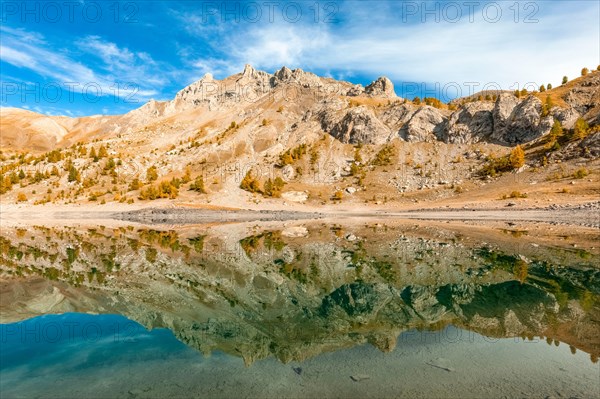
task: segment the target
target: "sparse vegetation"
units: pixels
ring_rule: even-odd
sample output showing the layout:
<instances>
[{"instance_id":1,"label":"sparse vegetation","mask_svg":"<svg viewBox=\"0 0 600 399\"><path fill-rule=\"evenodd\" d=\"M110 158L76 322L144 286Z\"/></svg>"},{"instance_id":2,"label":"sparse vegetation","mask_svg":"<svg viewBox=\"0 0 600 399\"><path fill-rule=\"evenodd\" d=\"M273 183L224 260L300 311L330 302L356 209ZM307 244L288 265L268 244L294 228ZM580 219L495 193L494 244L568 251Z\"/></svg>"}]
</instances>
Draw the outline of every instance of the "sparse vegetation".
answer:
<instances>
[{"instance_id":1,"label":"sparse vegetation","mask_svg":"<svg viewBox=\"0 0 600 399\"><path fill-rule=\"evenodd\" d=\"M520 145L517 145L508 156L497 158L489 155L487 164L480 171L481 175L494 177L498 174L520 168L525 164L525 154Z\"/></svg>"},{"instance_id":2,"label":"sparse vegetation","mask_svg":"<svg viewBox=\"0 0 600 399\"><path fill-rule=\"evenodd\" d=\"M509 156L509 159L510 165L513 169L517 169L521 167L525 164L525 154L523 150L520 145L517 145L511 152Z\"/></svg>"},{"instance_id":3,"label":"sparse vegetation","mask_svg":"<svg viewBox=\"0 0 600 399\"><path fill-rule=\"evenodd\" d=\"M526 198L528 197L526 193L522 193L519 191L512 191L510 194L502 196L502 199L508 199L506 198L515 199L522 198Z\"/></svg>"},{"instance_id":4,"label":"sparse vegetation","mask_svg":"<svg viewBox=\"0 0 600 399\"><path fill-rule=\"evenodd\" d=\"M268 179L264 184L264 195L266 196L278 198L281 197L281 192L283 188L286 183L282 178L278 176L274 180Z\"/></svg>"},{"instance_id":5,"label":"sparse vegetation","mask_svg":"<svg viewBox=\"0 0 600 399\"><path fill-rule=\"evenodd\" d=\"M157 186L152 185L148 187L141 190L139 197L140 200L153 200L161 198L166 198L173 199L177 198L178 194L178 187L180 183L177 179L173 179L170 181L163 181Z\"/></svg>"},{"instance_id":6,"label":"sparse vegetation","mask_svg":"<svg viewBox=\"0 0 600 399\"><path fill-rule=\"evenodd\" d=\"M204 180L202 175L198 175L190 185L190 190L193 191L203 194L206 194L207 192L205 188Z\"/></svg>"},{"instance_id":7,"label":"sparse vegetation","mask_svg":"<svg viewBox=\"0 0 600 399\"><path fill-rule=\"evenodd\" d=\"M146 178L148 182L152 182L157 180L158 178L158 172L156 166L152 166L148 168L146 172Z\"/></svg>"},{"instance_id":8,"label":"sparse vegetation","mask_svg":"<svg viewBox=\"0 0 600 399\"><path fill-rule=\"evenodd\" d=\"M557 150L561 148L558 142L561 137L563 137L564 132L560 121L555 119L552 127L550 132L547 137L546 142L545 148L548 150Z\"/></svg>"},{"instance_id":9,"label":"sparse vegetation","mask_svg":"<svg viewBox=\"0 0 600 399\"><path fill-rule=\"evenodd\" d=\"M578 179L582 179L589 175L589 171L585 168L580 168L573 173L573 178Z\"/></svg>"},{"instance_id":10,"label":"sparse vegetation","mask_svg":"<svg viewBox=\"0 0 600 399\"><path fill-rule=\"evenodd\" d=\"M306 144L301 144L294 148L286 151L279 156L280 166L290 165L299 160L306 154L307 149Z\"/></svg>"},{"instance_id":11,"label":"sparse vegetation","mask_svg":"<svg viewBox=\"0 0 600 399\"><path fill-rule=\"evenodd\" d=\"M71 182L80 182L81 180L80 174L76 167L75 166L71 164L70 169L69 167L68 181Z\"/></svg>"},{"instance_id":12,"label":"sparse vegetation","mask_svg":"<svg viewBox=\"0 0 600 399\"><path fill-rule=\"evenodd\" d=\"M588 123L582 118L578 118L575 124L572 137L575 140L581 140L585 138L588 134L590 129Z\"/></svg>"},{"instance_id":13,"label":"sparse vegetation","mask_svg":"<svg viewBox=\"0 0 600 399\"><path fill-rule=\"evenodd\" d=\"M384 166L391 165L392 161L391 157L393 156L394 151L394 147L390 145L386 145L380 149L374 158L371 162L372 165L379 166Z\"/></svg>"},{"instance_id":14,"label":"sparse vegetation","mask_svg":"<svg viewBox=\"0 0 600 399\"><path fill-rule=\"evenodd\" d=\"M261 191L260 188L260 184L258 180L254 177L252 171L250 171L252 170L248 171L240 184L240 188L243 190L253 193L258 193Z\"/></svg>"}]
</instances>

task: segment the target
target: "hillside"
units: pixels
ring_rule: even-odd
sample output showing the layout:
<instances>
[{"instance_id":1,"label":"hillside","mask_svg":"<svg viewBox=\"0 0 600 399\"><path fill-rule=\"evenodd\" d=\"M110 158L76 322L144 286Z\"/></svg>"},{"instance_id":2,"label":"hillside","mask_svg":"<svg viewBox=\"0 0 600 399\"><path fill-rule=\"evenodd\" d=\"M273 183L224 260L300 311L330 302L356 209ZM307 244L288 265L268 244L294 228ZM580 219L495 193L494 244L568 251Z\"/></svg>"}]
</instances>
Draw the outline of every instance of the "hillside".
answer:
<instances>
[{"instance_id":1,"label":"hillside","mask_svg":"<svg viewBox=\"0 0 600 399\"><path fill-rule=\"evenodd\" d=\"M396 97L392 82L383 76L365 87L284 67L272 74L246 66L243 72L218 81L209 74L179 92L171 102L151 101L125 115L76 118L43 116L26 110L3 108L0 113L2 160L1 200L3 204L117 204L199 206L276 209L294 202L298 208L355 209L369 205L385 208L454 206L502 207L515 201L517 206L535 207L557 202L578 203L596 199L600 193L598 182L600 147L600 70L543 93L500 93L457 100L450 105L431 103L437 107ZM525 162L510 166L506 157L517 143L525 148ZM562 127L559 133L551 131L557 120Z\"/></svg>"}]
</instances>

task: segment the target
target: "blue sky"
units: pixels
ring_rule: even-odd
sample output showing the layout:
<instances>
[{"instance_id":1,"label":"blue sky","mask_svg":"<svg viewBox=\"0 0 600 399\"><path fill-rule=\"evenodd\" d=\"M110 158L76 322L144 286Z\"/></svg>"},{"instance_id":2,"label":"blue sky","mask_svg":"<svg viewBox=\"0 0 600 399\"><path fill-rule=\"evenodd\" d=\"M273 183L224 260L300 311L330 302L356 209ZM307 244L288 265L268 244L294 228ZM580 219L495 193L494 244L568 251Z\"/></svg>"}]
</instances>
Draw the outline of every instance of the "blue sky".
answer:
<instances>
[{"instance_id":1,"label":"blue sky","mask_svg":"<svg viewBox=\"0 0 600 399\"><path fill-rule=\"evenodd\" d=\"M395 82L397 94L412 98L416 95L438 97L444 100L484 88L510 89L560 83L563 75L578 77L582 67L595 68L600 62L600 2L596 1L414 1L226 1L63 1L31 2L0 0L0 19L1 105L25 108L48 114L79 115L123 113L140 106L149 99L170 100L180 90L210 71L218 79L241 71L246 63L272 73L284 65L365 85L383 74Z\"/></svg>"}]
</instances>

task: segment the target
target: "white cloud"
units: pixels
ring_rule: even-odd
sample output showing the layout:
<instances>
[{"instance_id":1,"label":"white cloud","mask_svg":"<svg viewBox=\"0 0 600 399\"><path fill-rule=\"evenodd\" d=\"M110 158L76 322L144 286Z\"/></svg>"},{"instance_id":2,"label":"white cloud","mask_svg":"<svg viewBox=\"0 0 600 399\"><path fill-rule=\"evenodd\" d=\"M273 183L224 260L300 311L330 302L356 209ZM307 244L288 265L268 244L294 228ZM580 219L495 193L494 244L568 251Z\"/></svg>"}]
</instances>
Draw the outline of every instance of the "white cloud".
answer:
<instances>
[{"instance_id":1,"label":"white cloud","mask_svg":"<svg viewBox=\"0 0 600 399\"><path fill-rule=\"evenodd\" d=\"M114 43L104 41L98 36L89 36L75 41L77 48L90 57L97 57L102 62L92 62L93 69L74 59L72 54L55 48L43 40L41 35L2 26L3 38L0 53L2 61L17 67L29 69L45 79L62 85L80 87L90 84L100 88L99 94L104 96L113 95L130 100L142 101L160 95L161 90L170 83L169 76L170 66L160 65L147 53L135 53L126 48L120 48Z\"/></svg>"},{"instance_id":2,"label":"white cloud","mask_svg":"<svg viewBox=\"0 0 600 399\"><path fill-rule=\"evenodd\" d=\"M504 7L505 15L498 23L487 22L478 16L472 24L466 16L457 23L403 23L388 5L382 4L375 14L370 5L351 7L342 5L341 24L316 24L308 22L292 24L278 23L250 24L243 29L220 32L210 38L217 44L224 58L194 59L192 64L215 74L239 72L243 63L250 63L257 67L271 71L284 65L312 70L327 74L334 70L338 77L350 77L358 75L375 77L385 75L396 81L457 83L478 82L482 84L495 82L504 88L510 88L517 84L521 87L528 82L558 84L563 75L577 76L583 66L595 67L600 59L599 29L598 21L600 7L597 2L543 2L536 16L538 23L523 23L524 14L516 24L512 15L507 14L508 6ZM215 33L202 26L201 37ZM569 21L577 21L577 30Z\"/></svg>"}]
</instances>

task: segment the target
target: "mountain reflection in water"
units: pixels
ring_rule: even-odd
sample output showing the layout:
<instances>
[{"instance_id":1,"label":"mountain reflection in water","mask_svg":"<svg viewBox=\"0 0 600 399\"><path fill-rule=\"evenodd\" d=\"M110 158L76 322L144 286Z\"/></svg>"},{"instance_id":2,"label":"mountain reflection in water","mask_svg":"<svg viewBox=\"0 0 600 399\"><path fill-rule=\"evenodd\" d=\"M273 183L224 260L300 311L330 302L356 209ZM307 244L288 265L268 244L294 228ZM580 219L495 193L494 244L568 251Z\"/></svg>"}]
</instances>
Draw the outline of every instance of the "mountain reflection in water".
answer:
<instances>
[{"instance_id":1,"label":"mountain reflection in water","mask_svg":"<svg viewBox=\"0 0 600 399\"><path fill-rule=\"evenodd\" d=\"M165 328L186 345L208 355L215 351L242 358L246 366L271 356L284 363L304 361L318 355L368 343L386 353L394 350L403 331L444 331L450 325L491 338L521 337L529 340L540 337L550 343L567 343L573 352L584 351L595 364L600 353L600 278L598 249L583 244L578 247L541 242L517 229L457 230L439 224L407 222L335 224L320 222L306 223L169 227L123 226L6 228L1 238L1 322L11 323L46 314L71 312L122 315L150 329Z\"/></svg>"}]
</instances>

